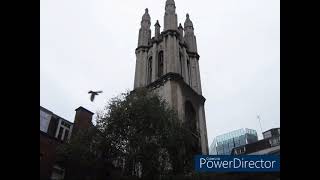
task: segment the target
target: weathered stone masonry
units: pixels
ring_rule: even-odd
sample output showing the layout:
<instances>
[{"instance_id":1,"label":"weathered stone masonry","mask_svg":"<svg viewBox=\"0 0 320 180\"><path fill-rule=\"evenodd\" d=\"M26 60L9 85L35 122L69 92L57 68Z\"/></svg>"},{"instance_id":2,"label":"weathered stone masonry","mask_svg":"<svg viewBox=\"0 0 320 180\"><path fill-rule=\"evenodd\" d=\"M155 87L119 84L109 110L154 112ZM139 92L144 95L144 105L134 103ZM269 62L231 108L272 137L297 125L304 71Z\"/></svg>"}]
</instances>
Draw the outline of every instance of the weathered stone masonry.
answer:
<instances>
[{"instance_id":1,"label":"weathered stone masonry","mask_svg":"<svg viewBox=\"0 0 320 180\"><path fill-rule=\"evenodd\" d=\"M191 20L189 14L186 14L186 19L182 28L181 22L178 27L176 8L174 0L167 0L165 5L164 26L162 33L160 30L161 27L158 20L156 22L154 26L154 37L151 38L151 19L147 8L141 20L141 27L139 31L138 42L138 46L135 51L136 55L136 64L134 84L134 89L141 87L147 87L156 92L166 100L170 106L176 110L181 120L185 123L189 123L191 128L199 142L199 149L202 154L208 154L207 133L204 106L205 99L202 95L201 82L199 67L199 57L197 50L196 36L194 34L194 28Z\"/></svg>"}]
</instances>

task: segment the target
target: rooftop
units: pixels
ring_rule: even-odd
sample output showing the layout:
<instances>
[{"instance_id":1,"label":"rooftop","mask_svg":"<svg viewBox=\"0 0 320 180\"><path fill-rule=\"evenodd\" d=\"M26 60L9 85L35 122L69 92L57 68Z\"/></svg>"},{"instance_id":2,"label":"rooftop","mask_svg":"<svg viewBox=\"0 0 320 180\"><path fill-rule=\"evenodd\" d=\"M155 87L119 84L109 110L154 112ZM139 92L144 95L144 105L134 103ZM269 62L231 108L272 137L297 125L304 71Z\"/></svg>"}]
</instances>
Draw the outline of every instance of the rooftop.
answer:
<instances>
[{"instance_id":1,"label":"rooftop","mask_svg":"<svg viewBox=\"0 0 320 180\"><path fill-rule=\"evenodd\" d=\"M219 135L214 138L214 141L222 141L230 139L236 137L246 134L250 134L257 135L257 134L256 130L251 129L247 128L243 128L239 129L226 133Z\"/></svg>"},{"instance_id":2,"label":"rooftop","mask_svg":"<svg viewBox=\"0 0 320 180\"><path fill-rule=\"evenodd\" d=\"M59 119L63 119L63 120L68 122L69 123L74 124L72 122L64 118L63 118L60 116L56 114L55 114L51 111L41 106L40 105L40 110L52 115L54 117Z\"/></svg>"},{"instance_id":3,"label":"rooftop","mask_svg":"<svg viewBox=\"0 0 320 180\"><path fill-rule=\"evenodd\" d=\"M75 111L82 110L89 112L90 114L94 114L94 113L85 108L81 106L80 106L76 109L75 110Z\"/></svg>"}]
</instances>

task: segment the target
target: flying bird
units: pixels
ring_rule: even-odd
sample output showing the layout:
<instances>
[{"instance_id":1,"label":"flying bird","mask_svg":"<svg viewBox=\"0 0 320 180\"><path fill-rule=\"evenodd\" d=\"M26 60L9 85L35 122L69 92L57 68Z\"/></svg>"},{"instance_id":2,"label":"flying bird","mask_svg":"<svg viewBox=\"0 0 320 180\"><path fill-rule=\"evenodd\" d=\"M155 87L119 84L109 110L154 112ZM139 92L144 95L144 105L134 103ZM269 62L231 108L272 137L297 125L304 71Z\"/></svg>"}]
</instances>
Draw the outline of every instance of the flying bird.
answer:
<instances>
[{"instance_id":1,"label":"flying bird","mask_svg":"<svg viewBox=\"0 0 320 180\"><path fill-rule=\"evenodd\" d=\"M96 95L99 95L97 94L104 92L102 91L90 91L87 93L91 94L90 99L92 102L93 102Z\"/></svg>"}]
</instances>

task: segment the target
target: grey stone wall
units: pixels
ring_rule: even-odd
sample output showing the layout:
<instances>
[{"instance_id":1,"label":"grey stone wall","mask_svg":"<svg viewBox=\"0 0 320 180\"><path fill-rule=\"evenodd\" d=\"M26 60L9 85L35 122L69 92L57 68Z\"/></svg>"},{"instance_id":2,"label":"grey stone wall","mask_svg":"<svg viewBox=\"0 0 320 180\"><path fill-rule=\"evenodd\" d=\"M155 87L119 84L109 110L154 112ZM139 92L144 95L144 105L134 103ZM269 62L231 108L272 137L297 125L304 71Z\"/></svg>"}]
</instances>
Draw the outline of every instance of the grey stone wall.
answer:
<instances>
[{"instance_id":1,"label":"grey stone wall","mask_svg":"<svg viewBox=\"0 0 320 180\"><path fill-rule=\"evenodd\" d=\"M174 109L177 113L182 122L185 122L185 103L188 101L192 103L192 105L196 112L196 119L197 129L200 135L199 140L201 148L202 153L204 154L208 154L208 145L206 125L204 106L204 102L200 97L200 96L195 95L196 91L195 93L191 88L184 84L185 83L181 80L168 80L162 85L152 91L156 93L168 102L169 106Z\"/></svg>"}]
</instances>

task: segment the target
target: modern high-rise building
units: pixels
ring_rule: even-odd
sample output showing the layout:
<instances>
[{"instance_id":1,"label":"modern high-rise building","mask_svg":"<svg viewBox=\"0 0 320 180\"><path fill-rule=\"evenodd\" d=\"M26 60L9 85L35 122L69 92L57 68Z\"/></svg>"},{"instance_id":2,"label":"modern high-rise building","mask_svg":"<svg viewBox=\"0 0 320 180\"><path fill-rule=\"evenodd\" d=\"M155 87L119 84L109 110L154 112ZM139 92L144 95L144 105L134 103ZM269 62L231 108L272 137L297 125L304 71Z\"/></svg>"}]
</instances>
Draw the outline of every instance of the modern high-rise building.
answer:
<instances>
[{"instance_id":1,"label":"modern high-rise building","mask_svg":"<svg viewBox=\"0 0 320 180\"><path fill-rule=\"evenodd\" d=\"M186 14L186 18L183 27L178 21L176 12L176 8L174 0L166 0L163 27L163 32L159 31L161 27L158 19L154 26L154 37L151 38L151 19L147 8L141 20L141 26L138 37L138 45L135 51L136 57L136 62L134 84L134 89L145 87L155 92L165 99L172 108L175 109L179 117L188 127L194 136L196 142L193 148L193 152L197 154L208 154L208 147L206 123L204 105L205 99L202 95L199 64L199 56L197 49L196 37L194 33L194 27L189 14Z\"/></svg>"},{"instance_id":2,"label":"modern high-rise building","mask_svg":"<svg viewBox=\"0 0 320 180\"><path fill-rule=\"evenodd\" d=\"M218 136L215 138L210 146L210 150L209 154L212 155L230 155L233 148L252 143L257 142L258 140L257 132L255 130L246 128L242 128L242 129L235 130Z\"/></svg>"}]
</instances>

